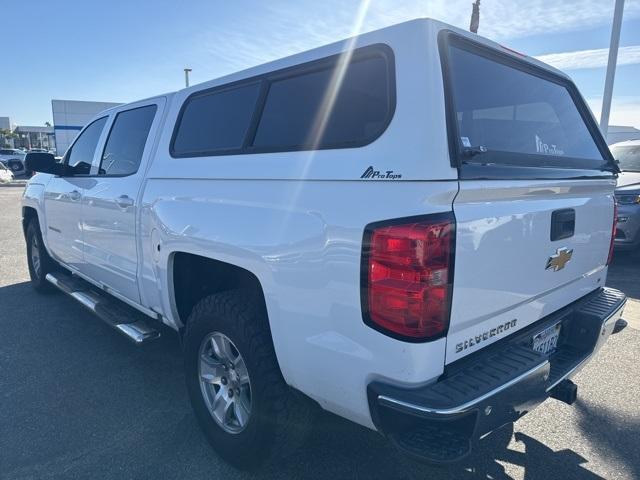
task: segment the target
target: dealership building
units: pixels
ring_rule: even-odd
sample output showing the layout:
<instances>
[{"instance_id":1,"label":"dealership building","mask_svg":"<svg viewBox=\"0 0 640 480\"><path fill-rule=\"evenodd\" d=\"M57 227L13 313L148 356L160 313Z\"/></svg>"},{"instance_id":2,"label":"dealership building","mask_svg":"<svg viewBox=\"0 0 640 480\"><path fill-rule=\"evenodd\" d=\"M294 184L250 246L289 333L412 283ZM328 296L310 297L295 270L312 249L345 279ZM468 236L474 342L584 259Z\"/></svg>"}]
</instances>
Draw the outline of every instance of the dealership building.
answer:
<instances>
[{"instance_id":1,"label":"dealership building","mask_svg":"<svg viewBox=\"0 0 640 480\"><path fill-rule=\"evenodd\" d=\"M119 103L86 101L64 100L52 100L53 128L55 137L56 149L58 155L63 155L80 131L95 115L104 110L120 105Z\"/></svg>"},{"instance_id":2,"label":"dealership building","mask_svg":"<svg viewBox=\"0 0 640 480\"><path fill-rule=\"evenodd\" d=\"M21 126L16 126L13 132L16 136L14 139L14 147L27 149L36 148L51 150L55 148L54 129L50 126Z\"/></svg>"}]
</instances>

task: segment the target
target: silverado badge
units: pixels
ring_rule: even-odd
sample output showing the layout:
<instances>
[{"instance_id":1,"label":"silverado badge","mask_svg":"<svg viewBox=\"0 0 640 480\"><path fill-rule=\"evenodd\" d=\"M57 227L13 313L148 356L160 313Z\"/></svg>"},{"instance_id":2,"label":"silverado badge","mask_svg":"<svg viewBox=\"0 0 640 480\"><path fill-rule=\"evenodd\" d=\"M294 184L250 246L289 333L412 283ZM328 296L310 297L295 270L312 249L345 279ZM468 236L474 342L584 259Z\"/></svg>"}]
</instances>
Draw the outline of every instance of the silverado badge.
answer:
<instances>
[{"instance_id":1,"label":"silverado badge","mask_svg":"<svg viewBox=\"0 0 640 480\"><path fill-rule=\"evenodd\" d=\"M546 270L553 269L553 271L557 271L563 269L567 263L572 259L573 249L569 249L564 247L557 249L555 254L549 257L546 266Z\"/></svg>"}]
</instances>

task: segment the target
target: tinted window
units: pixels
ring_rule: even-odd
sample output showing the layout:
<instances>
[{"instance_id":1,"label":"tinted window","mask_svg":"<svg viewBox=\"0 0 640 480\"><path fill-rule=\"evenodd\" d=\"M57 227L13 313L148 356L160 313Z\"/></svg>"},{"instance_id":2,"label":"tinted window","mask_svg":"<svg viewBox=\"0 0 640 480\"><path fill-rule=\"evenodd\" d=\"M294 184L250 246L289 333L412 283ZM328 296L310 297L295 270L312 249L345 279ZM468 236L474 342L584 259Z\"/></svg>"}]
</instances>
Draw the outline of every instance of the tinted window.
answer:
<instances>
[{"instance_id":1,"label":"tinted window","mask_svg":"<svg viewBox=\"0 0 640 480\"><path fill-rule=\"evenodd\" d=\"M196 96L189 99L184 109L173 144L173 153L177 155L195 154L201 152L211 152L241 148L253 115L260 88L258 82L239 87Z\"/></svg>"},{"instance_id":2,"label":"tinted window","mask_svg":"<svg viewBox=\"0 0 640 480\"><path fill-rule=\"evenodd\" d=\"M155 104L118 113L110 132L103 152L99 171L99 175L128 175L136 173L140 164L149 132L157 109Z\"/></svg>"},{"instance_id":3,"label":"tinted window","mask_svg":"<svg viewBox=\"0 0 640 480\"><path fill-rule=\"evenodd\" d=\"M624 146L611 147L611 151L615 159L619 162L619 166L622 171L627 171L640 172L640 145L624 145Z\"/></svg>"},{"instance_id":4,"label":"tinted window","mask_svg":"<svg viewBox=\"0 0 640 480\"><path fill-rule=\"evenodd\" d=\"M82 132L66 155L66 164L74 175L89 175L92 162L96 147L108 117L103 117L93 122Z\"/></svg>"},{"instance_id":5,"label":"tinted window","mask_svg":"<svg viewBox=\"0 0 640 480\"><path fill-rule=\"evenodd\" d=\"M325 148L363 144L370 142L380 134L386 125L391 109L389 77L386 59L380 55L353 62L349 65L341 81L339 68L334 61L331 67L300 74L273 82L269 89L263 113L259 123L254 142L254 147L272 149L311 148Z\"/></svg>"},{"instance_id":6,"label":"tinted window","mask_svg":"<svg viewBox=\"0 0 640 480\"><path fill-rule=\"evenodd\" d=\"M469 162L520 164L526 160L527 165L590 168L601 168L606 162L566 86L550 79L542 72L538 75L462 48L449 47L449 72L458 129L457 144ZM485 147L487 152L473 156L469 155L475 147Z\"/></svg>"}]
</instances>

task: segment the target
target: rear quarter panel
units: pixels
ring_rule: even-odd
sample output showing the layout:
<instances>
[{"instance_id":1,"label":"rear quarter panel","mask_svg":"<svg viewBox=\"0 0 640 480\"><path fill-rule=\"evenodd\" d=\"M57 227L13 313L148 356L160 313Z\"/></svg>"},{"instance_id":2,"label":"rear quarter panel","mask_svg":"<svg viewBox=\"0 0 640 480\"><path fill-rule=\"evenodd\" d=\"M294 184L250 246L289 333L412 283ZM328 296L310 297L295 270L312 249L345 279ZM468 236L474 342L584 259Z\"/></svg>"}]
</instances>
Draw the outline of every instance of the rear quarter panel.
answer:
<instances>
[{"instance_id":1,"label":"rear quarter panel","mask_svg":"<svg viewBox=\"0 0 640 480\"><path fill-rule=\"evenodd\" d=\"M366 224L388 218L448 211L457 189L457 182L342 182L175 180L150 180L145 191L142 214L142 255L153 262L146 262L141 286L146 303L180 325L171 293L171 260L174 252L188 252L236 265L254 273L263 287L276 352L282 372L287 382L318 401L327 409L370 427L365 386L374 378L385 378L403 384L423 383L441 374L444 361L445 338L425 344L404 343L387 337L363 324L360 302L360 274L363 231ZM162 245L160 254L153 256L156 242Z\"/></svg>"}]
</instances>

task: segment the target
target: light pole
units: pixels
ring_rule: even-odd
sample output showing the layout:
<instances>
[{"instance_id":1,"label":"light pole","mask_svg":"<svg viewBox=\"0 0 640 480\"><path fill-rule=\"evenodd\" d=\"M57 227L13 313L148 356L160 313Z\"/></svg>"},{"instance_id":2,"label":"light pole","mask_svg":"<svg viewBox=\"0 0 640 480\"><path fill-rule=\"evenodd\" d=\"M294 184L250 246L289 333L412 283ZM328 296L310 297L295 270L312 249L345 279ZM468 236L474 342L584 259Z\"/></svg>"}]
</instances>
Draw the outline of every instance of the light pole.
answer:
<instances>
[{"instance_id":1,"label":"light pole","mask_svg":"<svg viewBox=\"0 0 640 480\"><path fill-rule=\"evenodd\" d=\"M190 68L184 68L185 78L185 87L189 87L189 73L193 70Z\"/></svg>"},{"instance_id":2,"label":"light pole","mask_svg":"<svg viewBox=\"0 0 640 480\"><path fill-rule=\"evenodd\" d=\"M603 100L600 123L600 128L605 138L607 137L613 90L615 73L616 68L619 44L621 27L624 5L624 0L616 0L613 21L608 60Z\"/></svg>"},{"instance_id":3,"label":"light pole","mask_svg":"<svg viewBox=\"0 0 640 480\"><path fill-rule=\"evenodd\" d=\"M476 0L472 5L472 14L470 24L470 28L469 28L472 33L477 33L479 27L480 15L480 0Z\"/></svg>"}]
</instances>

